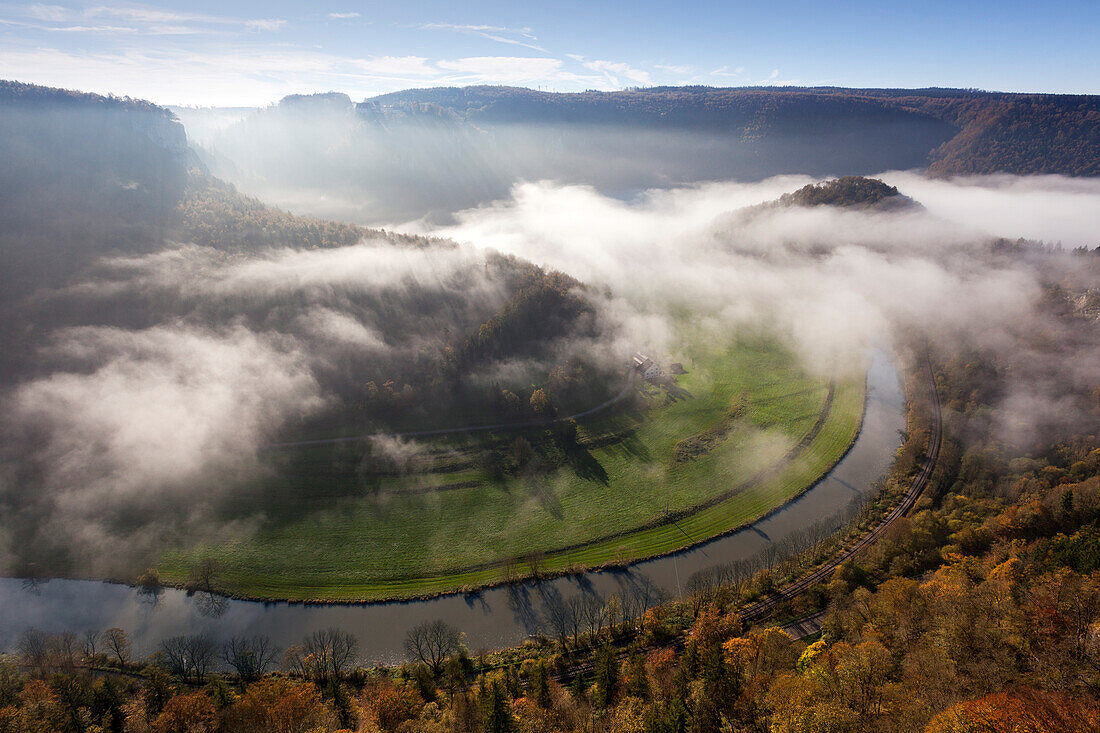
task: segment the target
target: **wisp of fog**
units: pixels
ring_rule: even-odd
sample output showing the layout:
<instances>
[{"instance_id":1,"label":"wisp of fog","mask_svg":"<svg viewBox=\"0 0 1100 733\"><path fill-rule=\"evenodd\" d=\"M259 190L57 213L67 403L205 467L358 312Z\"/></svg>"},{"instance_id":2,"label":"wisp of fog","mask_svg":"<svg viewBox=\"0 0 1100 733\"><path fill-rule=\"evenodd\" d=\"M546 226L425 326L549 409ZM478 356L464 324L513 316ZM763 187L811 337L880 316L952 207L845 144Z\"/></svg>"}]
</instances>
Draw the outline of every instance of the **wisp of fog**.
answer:
<instances>
[{"instance_id":1,"label":"wisp of fog","mask_svg":"<svg viewBox=\"0 0 1100 733\"><path fill-rule=\"evenodd\" d=\"M567 273L588 285L601 325L588 336L554 347L623 367L631 352L643 347L658 357L674 352L686 312L693 327L719 335L738 329L766 330L787 339L812 373L862 368L868 345L888 347L899 333L920 333L938 350L995 349L1016 366L1004 402L1010 416L997 426L1006 439L1023 443L1084 418L1065 387L1100 383L1100 338L1095 325L1075 350L1050 358L1033 336L1053 327L1040 307L1045 282L1063 282L1073 291L1099 287L1095 266L1083 267L1071 256L996 258L990 245L1000 236L1095 248L1100 227L1100 181L1047 177L938 180L894 171L880 177L920 204L900 210L769 205L812 179L786 175L754 183L719 183L646 191L623 201L585 186L538 182L518 184L508 198L458 212L446 227L412 221L401 228L455 241L417 249L374 240L334 250L277 250L239 256L185 243L152 254L104 259L67 287L36 293L30 318L49 330L29 359L28 371L3 394L4 452L0 469L0 502L11 519L0 541L0 562L9 573L29 556L60 558L73 573L126 573L167 539L237 536L263 524L263 513L220 519L220 504L270 470L264 447L346 395L341 387L373 371L399 370L440 350L453 323L472 329L508 297L490 261L495 250ZM526 378L538 367L516 361L486 367L493 379ZM375 442L411 461L417 446L375 438ZM401 309L416 303L416 318Z\"/></svg>"}]
</instances>

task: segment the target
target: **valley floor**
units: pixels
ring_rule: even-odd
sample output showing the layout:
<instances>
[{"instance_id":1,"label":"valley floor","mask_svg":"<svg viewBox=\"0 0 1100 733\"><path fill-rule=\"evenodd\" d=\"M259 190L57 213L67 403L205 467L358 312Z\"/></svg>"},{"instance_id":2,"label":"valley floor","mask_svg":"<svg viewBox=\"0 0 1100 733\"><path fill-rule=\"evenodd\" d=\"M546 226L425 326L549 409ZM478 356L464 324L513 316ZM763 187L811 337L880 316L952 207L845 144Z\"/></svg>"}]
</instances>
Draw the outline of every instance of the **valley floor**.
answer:
<instances>
[{"instance_id":1,"label":"valley floor","mask_svg":"<svg viewBox=\"0 0 1100 733\"><path fill-rule=\"evenodd\" d=\"M349 601L417 597L502 582L520 576L623 563L678 550L752 522L800 494L828 471L850 446L861 426L865 386L862 375L828 379L805 374L794 356L769 338L744 336L724 345L684 344L681 358L688 372L665 386L639 384L637 397L580 423L575 439L563 442L552 428L450 437L419 445L415 469L402 475L367 475L355 470L356 444L301 447L290 464L303 474L282 477L283 485L261 486L268 523L251 538L223 545L192 547L166 553L158 567L162 580L182 584L203 560L215 560L219 591L244 597L301 600ZM516 473L493 474L478 459L487 444L515 441L521 434L533 447L533 458Z\"/></svg>"}]
</instances>

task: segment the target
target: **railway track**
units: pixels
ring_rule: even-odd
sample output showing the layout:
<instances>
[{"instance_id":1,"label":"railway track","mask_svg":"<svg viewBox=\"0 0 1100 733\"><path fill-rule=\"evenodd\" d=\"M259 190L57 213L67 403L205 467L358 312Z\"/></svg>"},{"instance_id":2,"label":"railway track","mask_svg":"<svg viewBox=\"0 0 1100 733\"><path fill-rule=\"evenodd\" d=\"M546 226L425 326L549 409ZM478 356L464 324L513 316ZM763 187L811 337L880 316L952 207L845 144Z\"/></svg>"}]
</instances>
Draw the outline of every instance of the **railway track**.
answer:
<instances>
[{"instance_id":1,"label":"railway track","mask_svg":"<svg viewBox=\"0 0 1100 733\"><path fill-rule=\"evenodd\" d=\"M940 402L930 359L926 356L924 365L927 375L930 400L933 409L931 434L924 460L917 474L901 499L883 518L876 527L813 572L783 588L764 599L740 610L741 618L747 625L765 620L776 608L830 577L839 566L879 539L895 521L909 512L927 486L935 469L942 442L943 430ZM570 682L579 674L592 674L594 667L591 662L585 662L554 676L562 685ZM819 627L824 615L823 611L791 622L783 628L798 626L804 622ZM684 640L681 636L661 646L681 649L684 645ZM625 657L627 652L623 649L618 656Z\"/></svg>"},{"instance_id":2,"label":"railway track","mask_svg":"<svg viewBox=\"0 0 1100 733\"><path fill-rule=\"evenodd\" d=\"M942 419L938 394L930 360L926 355L925 360L931 403L933 407L933 419L932 432L925 458L918 473L902 498L883 518L876 527L818 569L760 601L743 609L740 614L746 623L758 622L768 617L777 607L826 579L843 563L880 538L895 521L910 511L930 480L936 465L942 441Z\"/></svg>"}]
</instances>

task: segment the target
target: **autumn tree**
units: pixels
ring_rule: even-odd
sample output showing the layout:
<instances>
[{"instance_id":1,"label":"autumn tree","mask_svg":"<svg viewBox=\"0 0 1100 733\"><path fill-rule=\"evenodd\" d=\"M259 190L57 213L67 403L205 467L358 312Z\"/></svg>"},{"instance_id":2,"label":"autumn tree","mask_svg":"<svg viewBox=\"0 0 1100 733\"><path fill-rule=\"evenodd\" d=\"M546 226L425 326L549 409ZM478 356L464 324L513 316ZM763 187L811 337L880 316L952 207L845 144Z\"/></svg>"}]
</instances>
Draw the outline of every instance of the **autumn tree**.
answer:
<instances>
[{"instance_id":1,"label":"autumn tree","mask_svg":"<svg viewBox=\"0 0 1100 733\"><path fill-rule=\"evenodd\" d=\"M315 730L330 730L336 727L335 715L322 699L320 692L314 684L297 682L283 678L268 677L249 686L240 699L226 714L227 730L288 733L304 733Z\"/></svg>"},{"instance_id":2,"label":"autumn tree","mask_svg":"<svg viewBox=\"0 0 1100 733\"><path fill-rule=\"evenodd\" d=\"M152 729L156 733L213 733L217 728L217 712L211 700L201 691L176 695L169 700L160 714L154 719Z\"/></svg>"},{"instance_id":3,"label":"autumn tree","mask_svg":"<svg viewBox=\"0 0 1100 733\"><path fill-rule=\"evenodd\" d=\"M1025 688L1020 689L992 694L975 700L958 703L935 717L925 729L925 733L1014 733L1021 730L1030 733L1060 733L1064 731L1076 731L1080 733L1100 733L1100 708L1088 701L1059 692L1046 692Z\"/></svg>"},{"instance_id":4,"label":"autumn tree","mask_svg":"<svg viewBox=\"0 0 1100 733\"><path fill-rule=\"evenodd\" d=\"M291 670L314 680L318 685L323 687L331 680L339 680L354 661L358 648L358 640L354 635L334 628L314 632L305 638L303 645L289 648L284 657L285 663Z\"/></svg>"},{"instance_id":5,"label":"autumn tree","mask_svg":"<svg viewBox=\"0 0 1100 733\"><path fill-rule=\"evenodd\" d=\"M552 408L550 400L545 390L541 388L537 388L532 393L530 399L530 406L533 413L541 416L550 414Z\"/></svg>"}]
</instances>

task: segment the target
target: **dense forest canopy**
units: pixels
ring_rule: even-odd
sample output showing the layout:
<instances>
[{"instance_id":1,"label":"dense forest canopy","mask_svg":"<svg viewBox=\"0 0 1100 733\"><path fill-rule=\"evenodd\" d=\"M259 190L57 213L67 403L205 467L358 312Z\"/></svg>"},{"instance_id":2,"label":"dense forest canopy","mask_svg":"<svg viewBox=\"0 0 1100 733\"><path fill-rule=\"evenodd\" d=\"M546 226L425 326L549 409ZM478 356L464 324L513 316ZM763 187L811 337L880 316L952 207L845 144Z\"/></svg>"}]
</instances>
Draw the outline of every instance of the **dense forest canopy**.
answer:
<instances>
[{"instance_id":1,"label":"dense forest canopy","mask_svg":"<svg viewBox=\"0 0 1100 733\"><path fill-rule=\"evenodd\" d=\"M778 201L779 205L796 206L813 206L828 205L832 206L874 208L885 210L917 205L913 200L900 194L897 188L886 184L879 180L856 176L848 176L816 184L810 184L792 193L783 195Z\"/></svg>"}]
</instances>

